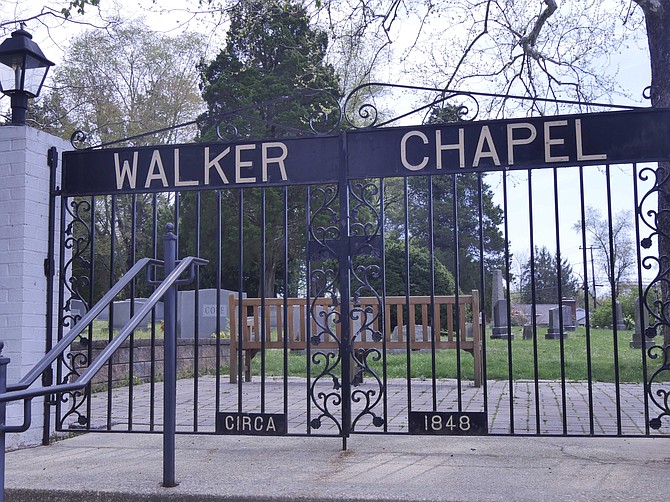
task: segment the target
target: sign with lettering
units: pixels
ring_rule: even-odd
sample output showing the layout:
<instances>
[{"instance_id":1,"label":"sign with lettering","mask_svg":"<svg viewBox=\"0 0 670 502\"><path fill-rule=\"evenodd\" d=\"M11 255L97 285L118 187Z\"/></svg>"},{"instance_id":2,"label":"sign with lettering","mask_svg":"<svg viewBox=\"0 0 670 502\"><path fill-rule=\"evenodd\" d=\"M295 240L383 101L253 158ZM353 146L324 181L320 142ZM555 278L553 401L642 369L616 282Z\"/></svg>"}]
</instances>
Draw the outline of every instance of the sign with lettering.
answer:
<instances>
[{"instance_id":1,"label":"sign with lettering","mask_svg":"<svg viewBox=\"0 0 670 502\"><path fill-rule=\"evenodd\" d=\"M497 170L670 160L670 110L662 109L474 122L462 122L421 126L356 130L335 135L226 143L210 143L64 152L63 194L73 195L192 190L212 188L295 185L338 182L343 168L348 179L372 177L401 177L412 175L485 171Z\"/></svg>"},{"instance_id":2,"label":"sign with lettering","mask_svg":"<svg viewBox=\"0 0 670 502\"><path fill-rule=\"evenodd\" d=\"M410 434L444 435L488 435L488 422L485 412L441 412L431 411L427 412L423 411L409 411L409 430Z\"/></svg>"},{"instance_id":3,"label":"sign with lettering","mask_svg":"<svg viewBox=\"0 0 670 502\"><path fill-rule=\"evenodd\" d=\"M216 416L216 433L224 435L226 434L271 435L285 435L287 432L287 425L286 416L282 414L239 413L234 413L218 412Z\"/></svg>"}]
</instances>

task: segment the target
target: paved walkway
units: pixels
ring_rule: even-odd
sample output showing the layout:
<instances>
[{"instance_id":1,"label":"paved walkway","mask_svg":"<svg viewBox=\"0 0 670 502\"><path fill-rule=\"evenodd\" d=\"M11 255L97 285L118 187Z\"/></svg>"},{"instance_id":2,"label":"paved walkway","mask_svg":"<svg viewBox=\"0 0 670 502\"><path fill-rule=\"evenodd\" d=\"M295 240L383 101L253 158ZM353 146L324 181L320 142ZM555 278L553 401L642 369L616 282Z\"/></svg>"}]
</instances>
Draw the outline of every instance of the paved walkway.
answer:
<instances>
[{"instance_id":1,"label":"paved walkway","mask_svg":"<svg viewBox=\"0 0 670 502\"><path fill-rule=\"evenodd\" d=\"M461 436L443 437L365 434L350 437L346 452L339 438L307 437L267 437L178 434L175 473L180 486L164 489L162 436L158 434L126 434L128 389L115 389L111 414L114 432L79 435L44 447L20 450L7 454L7 502L144 502L285 501L481 501L626 500L667 501L665 482L670 472L670 443L664 438ZM561 435L565 423L568 434L589 434L589 387L583 383L568 383L564 390L558 382L515 382L512 397L507 382L488 382L486 389L490 433L509 434L511 401L516 433L537 433L535 395L540 394L540 433ZM622 385L618 390L621 412L619 421L616 411L617 389L611 384L594 384L591 390L595 434L635 434L644 432L644 404L640 385ZM194 409L194 381L190 379L178 382L179 431L213 432L217 390L214 377L203 377L197 382L198 404ZM282 412L286 388L289 432L305 434L307 427L307 393L304 379L292 378L285 384L280 380L267 380L264 391L264 412ZM255 381L239 386L223 382L219 385L220 411L236 411L240 398L245 412L260 411L261 382ZM147 420L151 407L151 385L134 386L132 428L160 430L162 384L156 384L153 406L155 417L153 425ZM407 389L404 381L390 380L387 393L388 431L407 433ZM453 410L458 408L458 386L456 381L439 381L435 387L439 410ZM432 382L416 381L411 384L412 409L431 409L433 400ZM460 400L463 411L482 411L485 389L462 385ZM90 406L94 423L106 420L105 393L94 395ZM359 423L361 431L379 430L364 420ZM325 425L317 432L335 434L336 427ZM563 415L563 389L567 406ZM665 421L665 438L670 425Z\"/></svg>"},{"instance_id":2,"label":"paved walkway","mask_svg":"<svg viewBox=\"0 0 670 502\"><path fill-rule=\"evenodd\" d=\"M7 502L210 502L222 500L263 502L296 501L324 502L361 501L584 501L625 500L651 502L668 500L667 479L670 472L670 442L664 439L634 438L567 438L387 436L362 435L351 439L348 451L342 451L340 440L327 438L178 435L175 472L179 487L162 488L162 436L153 434L108 434L88 434L58 442L52 446L21 450L7 454Z\"/></svg>"},{"instance_id":3,"label":"paved walkway","mask_svg":"<svg viewBox=\"0 0 670 502\"><path fill-rule=\"evenodd\" d=\"M615 384L594 382L590 388L586 382L567 382L564 393L560 382L552 381L515 381L513 396L508 381L489 381L485 389L474 387L471 382L463 382L460 388L460 410L467 412L487 412L489 434L513 434L624 435L645 435L644 394L642 384L621 384L617 390ZM308 396L307 381L291 377L285 384L281 378L268 378L263 386L257 378L239 387L222 378L219 388L219 411L238 412L238 402L242 402L242 411L248 413L283 413L285 405L289 434L305 434L310 432L308 422L321 412ZM178 380L178 430L182 432L214 432L217 407L216 380L212 375L198 378L197 387L192 379ZM434 390L431 381L413 380L411 384L411 410L416 411L432 411L434 395L438 411L459 411L459 388L456 380L441 380L436 382ZM396 433L408 433L408 391L405 379L388 380L386 394L373 409L377 415L386 416L386 431ZM162 382L153 387L153 423L152 418L152 385L137 385L133 388L131 425L134 430L160 429L162 418ZM110 419L114 430L127 430L129 422L129 392L127 388L114 389ZM104 428L107 423L107 392L93 395L91 403L91 423L93 428ZM365 393L376 388L369 380L359 387L361 401L352 403L353 417L363 410L368 398L373 404L380 393ZM316 387L312 395L323 393L329 411L339 418L340 408L333 396L337 395L331 383ZM372 416L364 415L358 421L354 429L359 432L379 432L385 430L372 424ZM337 426L331 419L324 419L319 430L311 429L312 434L337 434ZM651 430L651 434L669 434L667 425L659 432ZM285 389L289 398L284 401ZM565 393L565 411L562 403Z\"/></svg>"}]
</instances>

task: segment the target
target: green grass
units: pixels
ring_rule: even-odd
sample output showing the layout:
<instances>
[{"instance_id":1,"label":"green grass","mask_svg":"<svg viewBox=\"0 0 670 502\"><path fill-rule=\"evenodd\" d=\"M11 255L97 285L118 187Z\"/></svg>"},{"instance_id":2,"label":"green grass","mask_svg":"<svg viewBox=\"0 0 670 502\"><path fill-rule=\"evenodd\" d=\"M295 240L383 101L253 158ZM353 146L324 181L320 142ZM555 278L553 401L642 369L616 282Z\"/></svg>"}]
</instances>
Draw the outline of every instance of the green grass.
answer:
<instances>
[{"instance_id":1,"label":"green grass","mask_svg":"<svg viewBox=\"0 0 670 502\"><path fill-rule=\"evenodd\" d=\"M109 340L109 336L108 321L98 320L94 320L92 323L92 329L91 336L92 340ZM134 331L134 339L150 339L152 335L151 329L138 329ZM155 337L162 339L163 337L163 333L160 325L156 323L155 332ZM115 336L119 333L120 329L112 329L112 336ZM88 331L84 332L88 334Z\"/></svg>"},{"instance_id":2,"label":"green grass","mask_svg":"<svg viewBox=\"0 0 670 502\"><path fill-rule=\"evenodd\" d=\"M577 381L588 380L587 342L585 328L580 328L575 332L570 332L568 338L563 341L564 376L561 370L561 341L544 339L546 329L538 330L537 345L537 377L541 380L557 380L564 377L568 380ZM534 345L533 340L522 340L520 330L515 332L515 338L511 343L511 353L507 340L486 339L486 372L488 380L507 380L511 377L515 380L531 380L535 378ZM591 355L590 359L592 380L596 381L615 382L614 340L612 330L592 329L590 335ZM632 331L619 331L618 336L618 365L620 382L643 382L641 349L631 349L629 345L632 335ZM442 350L435 353L435 370L437 378L457 378L457 361L456 350ZM430 352L411 352L409 364L411 378L431 378L433 362ZM388 378L406 378L408 371L407 354L386 354L386 369ZM265 359L266 375L283 375L283 352L279 350L268 350ZM304 376L306 372L306 354L291 352L288 357L289 376ZM468 352L461 352L460 362L462 378L473 379L473 358ZM370 361L370 366L378 375L382 375L383 361ZM261 358L258 354L253 361L252 372L257 376L260 372ZM658 360L647 360L650 372L659 366ZM316 375L322 366L313 366L311 374ZM510 355L512 364L509 369Z\"/></svg>"},{"instance_id":3,"label":"green grass","mask_svg":"<svg viewBox=\"0 0 670 502\"><path fill-rule=\"evenodd\" d=\"M544 336L546 328L538 328L537 345L537 377L541 380L558 380L564 376L567 380L578 381L588 380L588 367L586 329L581 327L575 332L569 332L568 338L563 341L564 375L561 371L561 342L557 340L547 340ZM511 353L507 340L495 340L486 337L486 373L488 379L495 380L531 380L535 378L534 345L533 340L522 340L521 328L514 328L514 339L511 343ZM613 332L608 329L591 329L590 334L591 355L590 359L592 380L596 381L615 382L615 365ZM624 382L643 382L641 349L631 349L629 343L632 337L632 331L618 331L618 353L619 381ZM435 353L435 373L437 378L456 378L458 364L456 350L442 350ZM411 378L432 378L433 359L429 351L411 352L409 364ZM408 373L408 361L405 353L387 353L385 364L388 378L406 378ZM283 350L268 350L265 357L266 375L283 376ZM307 359L305 353L290 352L288 356L288 375L293 376L305 376ZM465 379L472 379L474 374L472 356L462 350L460 360L461 376ZM92 340L107 340L109 336L107 321L93 321ZM379 375L383 375L383 361L372 361L370 356L369 365ZM135 330L135 339L147 339L151 337L151 329ZM252 370L254 375L260 374L261 358L260 354L253 359ZM649 375L660 365L659 360L647 360ZM312 373L315 377L323 369L323 359L320 365L312 363ZM163 338L163 332L157 324L155 331L156 338ZM339 373L339 365L334 372ZM509 362L511 358L511 373Z\"/></svg>"}]
</instances>

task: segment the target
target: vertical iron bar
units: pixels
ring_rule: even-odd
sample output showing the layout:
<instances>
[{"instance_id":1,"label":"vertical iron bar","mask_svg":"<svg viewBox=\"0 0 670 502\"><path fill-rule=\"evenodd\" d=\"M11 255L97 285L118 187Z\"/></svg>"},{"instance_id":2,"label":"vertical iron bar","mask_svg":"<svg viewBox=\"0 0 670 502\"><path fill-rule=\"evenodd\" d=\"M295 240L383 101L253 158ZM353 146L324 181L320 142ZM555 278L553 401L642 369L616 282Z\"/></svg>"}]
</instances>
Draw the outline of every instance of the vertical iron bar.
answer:
<instances>
[{"instance_id":1,"label":"vertical iron bar","mask_svg":"<svg viewBox=\"0 0 670 502\"><path fill-rule=\"evenodd\" d=\"M150 406L149 411L150 415L149 424L149 431L155 431L155 388L156 366L156 311L155 307L152 311L151 324L152 322L150 345L150 381L149 385L150 397ZM157 194L153 194L152 203L152 255L154 259L158 258L157 248L158 244L158 198Z\"/></svg>"},{"instance_id":2,"label":"vertical iron bar","mask_svg":"<svg viewBox=\"0 0 670 502\"><path fill-rule=\"evenodd\" d=\"M221 330L222 330L220 313L221 305L221 284L222 262L222 221L221 190L216 190L216 197L217 247L216 278L216 303L217 307L216 324L216 348L215 363L216 367L215 378L216 391L215 396L215 409L217 413L220 411L221 397ZM233 328L228 321L228 331L230 337L234 336ZM229 350L229 363L232 355ZM229 312L229 316L233 313Z\"/></svg>"},{"instance_id":3,"label":"vertical iron bar","mask_svg":"<svg viewBox=\"0 0 670 502\"><path fill-rule=\"evenodd\" d=\"M380 214L381 252L381 295L382 301L379 307L379 322L380 330L384 335L382 338L382 348L383 358L382 362L383 376L383 398L384 432L388 432L388 398L387 351L387 339L385 335L386 321L386 286L385 275L386 267L385 244L385 186L384 179L380 178Z\"/></svg>"},{"instance_id":4,"label":"vertical iron bar","mask_svg":"<svg viewBox=\"0 0 670 502\"><path fill-rule=\"evenodd\" d=\"M351 262L349 251L349 184L347 164L347 131L341 133L340 146L339 198L339 215L340 241L338 261L339 288L340 298L340 309L341 343L340 349L342 386L341 390L342 402L342 424L343 450L347 449L347 439L350 433L351 423L351 363L350 308L351 299L349 277Z\"/></svg>"},{"instance_id":5,"label":"vertical iron bar","mask_svg":"<svg viewBox=\"0 0 670 502\"><path fill-rule=\"evenodd\" d=\"M306 192L305 210L306 240L306 303L305 312L306 320L306 385L307 421L307 434L311 433L311 419L312 401L310 393L311 381L311 334L312 321L310 312L311 300L311 259L310 240L312 232L311 223L311 187L308 186Z\"/></svg>"},{"instance_id":6,"label":"vertical iron bar","mask_svg":"<svg viewBox=\"0 0 670 502\"><path fill-rule=\"evenodd\" d=\"M45 354L49 352L53 345L53 314L54 292L55 260L55 220L57 195L56 190L56 173L58 165L58 151L56 147L51 147L48 154L48 162L50 170L49 187L48 232L46 278L46 313ZM43 424L42 445L48 445L50 441L51 409L51 397L45 395L43 405ZM49 367L43 375L43 385L47 386L53 384L53 367ZM4 468L0 472L3 483L3 488L0 492L4 494ZM1 445L4 451L4 443Z\"/></svg>"},{"instance_id":7,"label":"vertical iron bar","mask_svg":"<svg viewBox=\"0 0 670 502\"><path fill-rule=\"evenodd\" d=\"M633 164L633 181L635 212L635 224L638 288L638 297L639 319L642 324L639 328L641 340L641 352L643 376L644 411L645 427L645 434L650 436L649 415L649 389L647 359L647 339L645 331L646 327L644 323L645 315L644 315L647 302L642 300L644 297L642 279L642 269L640 222L642 209L639 205L638 183L638 178L637 163Z\"/></svg>"},{"instance_id":8,"label":"vertical iron bar","mask_svg":"<svg viewBox=\"0 0 670 502\"><path fill-rule=\"evenodd\" d=\"M479 267L480 281L480 299L479 304L480 312L473 312L473 323L481 321L481 329L480 333L482 345L482 371L481 378L483 389L483 402L484 412L488 417L488 400L487 385L486 354L486 293L484 255L483 204L483 177L481 173L478 173L478 212L479 234L479 255L480 263Z\"/></svg>"},{"instance_id":9,"label":"vertical iron bar","mask_svg":"<svg viewBox=\"0 0 670 502\"><path fill-rule=\"evenodd\" d=\"M164 423L163 430L163 487L169 487L177 486L175 479L175 444L176 422L176 328L175 324L177 293L177 286L174 284L169 287L164 297L164 404L163 419ZM177 237L173 232L173 226L168 224L163 238L164 244L164 270L166 278L175 269Z\"/></svg>"},{"instance_id":10,"label":"vertical iron bar","mask_svg":"<svg viewBox=\"0 0 670 502\"><path fill-rule=\"evenodd\" d=\"M267 242L266 223L267 225L266 212L266 188L261 186L261 209L261 248L260 293L261 300L260 309L261 318L260 323L261 359L260 364L260 407L261 413L265 413L265 406L266 388L265 384L266 358L265 334L266 330L265 320L266 314L266 296L267 292L265 289L267 257L266 250Z\"/></svg>"},{"instance_id":11,"label":"vertical iron bar","mask_svg":"<svg viewBox=\"0 0 670 502\"><path fill-rule=\"evenodd\" d=\"M129 337L129 384L128 401L128 430L133 430L133 415L134 381L134 350L135 334L133 330ZM129 250L131 267L135 263L136 259L137 219L136 211L137 205L137 194L133 193L131 197L132 210L131 211L131 249ZM136 282L134 278L130 284L130 317L132 318L135 312Z\"/></svg>"},{"instance_id":12,"label":"vertical iron bar","mask_svg":"<svg viewBox=\"0 0 670 502\"><path fill-rule=\"evenodd\" d=\"M246 328L247 312L243 305L243 298L244 284L243 282L244 272L244 192L241 188L238 192L238 320L239 318L237 334L238 338L237 349L237 373L238 413L242 413L242 404L243 398L242 389L242 385L244 377L243 354L243 333Z\"/></svg>"},{"instance_id":13,"label":"vertical iron bar","mask_svg":"<svg viewBox=\"0 0 670 502\"><path fill-rule=\"evenodd\" d=\"M63 316L65 282L63 278L65 277L65 239L68 198L65 196L61 198L60 218L59 259L59 268L57 320L57 340L61 339L63 335L63 324L62 320ZM61 425L61 411L62 399L56 399L56 428L60 429ZM56 370L56 381L60 382L62 375L62 356L57 359Z\"/></svg>"},{"instance_id":14,"label":"vertical iron bar","mask_svg":"<svg viewBox=\"0 0 670 502\"><path fill-rule=\"evenodd\" d=\"M554 167L553 170L554 194L555 233L556 245L556 255L557 283L558 283L557 292L558 297L557 301L559 308L558 314L559 316L559 344L561 375L561 390L562 418L563 434L567 436L567 404L566 385L565 362L565 343L563 335L564 324L562 312L562 269L560 243L559 210L558 169Z\"/></svg>"},{"instance_id":15,"label":"vertical iron bar","mask_svg":"<svg viewBox=\"0 0 670 502\"><path fill-rule=\"evenodd\" d=\"M6 402L2 402L0 405L0 502L5 502L5 485L6 435L5 431L6 419ZM0 394L6 393L7 383L7 366L11 359L5 356L1 353L4 346L4 342L0 342ZM50 396L44 396L47 398Z\"/></svg>"},{"instance_id":16,"label":"vertical iron bar","mask_svg":"<svg viewBox=\"0 0 670 502\"><path fill-rule=\"evenodd\" d=\"M433 316L434 314L435 296L434 237L434 214L433 191L433 176L428 176L428 241L430 260L430 280L429 284L430 306L430 310L428 316L431 326L431 372L432 394L432 407L433 411L437 411L437 386L436 363L436 348L435 329Z\"/></svg>"},{"instance_id":17,"label":"vertical iron bar","mask_svg":"<svg viewBox=\"0 0 670 502\"><path fill-rule=\"evenodd\" d=\"M594 435L594 414L592 360L591 343L590 314L590 310L588 288L588 269L586 251L587 253L586 231L585 198L585 192L583 172L583 167L579 166L580 186L580 196L582 251L584 281L585 319L586 319L585 328L587 364L587 380L588 394L589 416L589 429L590 435Z\"/></svg>"},{"instance_id":18,"label":"vertical iron bar","mask_svg":"<svg viewBox=\"0 0 670 502\"><path fill-rule=\"evenodd\" d=\"M610 172L610 165L605 165L606 173L606 182L608 221L609 249L609 261L608 265L611 279L610 281L612 305L613 351L615 382L616 415L617 417L617 434L622 435L622 429L620 379L618 340L618 334L616 308L617 293L614 281L614 260L615 262L614 252L613 233L612 220L613 216L612 211L612 198Z\"/></svg>"},{"instance_id":19,"label":"vertical iron bar","mask_svg":"<svg viewBox=\"0 0 670 502\"><path fill-rule=\"evenodd\" d=\"M507 308L507 351L508 373L509 397L510 421L510 434L514 434L515 429L514 420L514 398L515 394L514 390L513 367L512 339L511 324L510 297L509 293L510 277L509 265L510 261L509 244L509 225L507 175L507 171L502 172L503 190L503 203L504 225L505 255L505 266L507 290L506 300Z\"/></svg>"},{"instance_id":20,"label":"vertical iron bar","mask_svg":"<svg viewBox=\"0 0 670 502\"><path fill-rule=\"evenodd\" d=\"M193 375L193 431L198 432L199 388L199 356L200 308L200 301L199 297L200 285L200 267L197 267L195 271L194 296L194 320ZM200 253L201 237L200 233L201 225L201 192L197 191L195 195L195 248L194 252L195 256L200 257ZM217 302L216 311L216 317L217 323L219 316L219 307Z\"/></svg>"},{"instance_id":21,"label":"vertical iron bar","mask_svg":"<svg viewBox=\"0 0 670 502\"><path fill-rule=\"evenodd\" d=\"M459 291L460 287L460 263L459 256L460 250L459 241L458 208L458 174L452 174L452 192L453 190L452 204L454 227L454 278L455 286L454 290L455 316L454 320L455 324L456 346L457 391L458 411L462 412L463 408L462 395L462 379L461 356L461 337L460 328L461 324L460 297ZM440 335L440 327L438 324L438 338Z\"/></svg>"},{"instance_id":22,"label":"vertical iron bar","mask_svg":"<svg viewBox=\"0 0 670 502\"><path fill-rule=\"evenodd\" d=\"M96 197L92 195L91 200L90 244L90 263L89 270L90 276L88 296L88 307L89 309L95 304L95 286L96 276L95 272L96 262L96 227L97 221L95 208L96 206ZM91 322L88 328L88 340L91 342L87 344L87 358L89 365L93 357L93 326ZM91 417L92 412L91 387L90 383L86 388L87 400L86 406L87 410L87 417ZM89 419L86 428L90 430L91 420Z\"/></svg>"},{"instance_id":23,"label":"vertical iron bar","mask_svg":"<svg viewBox=\"0 0 670 502\"><path fill-rule=\"evenodd\" d=\"M116 226L116 204L117 200L115 195L112 195L111 206L111 220L109 221L110 229L110 254L109 285L110 289L115 282L115 276L114 272L115 268L116 234L115 230ZM108 365L107 380L107 430L111 430L112 426L112 413L113 381L112 362L111 358ZM112 341L113 337L114 302L110 302L108 309L108 343Z\"/></svg>"},{"instance_id":24,"label":"vertical iron bar","mask_svg":"<svg viewBox=\"0 0 670 502\"><path fill-rule=\"evenodd\" d=\"M288 346L289 332L288 317L289 279L289 222L288 215L289 209L288 187L283 187L283 212L284 240L283 244L284 252L284 278L283 325L283 334L284 338L283 351L283 372L284 376L283 387L283 393L284 397L283 410L284 415L288 416L288 405L289 393L288 380L289 374L288 359L289 355ZM309 299L307 297L306 305L307 307ZM309 400L307 404L309 407Z\"/></svg>"},{"instance_id":25,"label":"vertical iron bar","mask_svg":"<svg viewBox=\"0 0 670 502\"><path fill-rule=\"evenodd\" d=\"M534 247L535 249L534 224L533 199L532 180L532 169L528 169L528 196L529 218L529 234L530 256L530 269L531 291L531 317L533 336L532 340L533 350L534 398L535 396L535 420L536 434L540 434L541 421L540 412L539 372L539 361L537 333L537 314L535 298L535 288L534 284L535 272Z\"/></svg>"},{"instance_id":26,"label":"vertical iron bar","mask_svg":"<svg viewBox=\"0 0 670 502\"><path fill-rule=\"evenodd\" d=\"M409 312L411 305L410 272L409 245L409 187L408 178L404 177L403 209L404 217L404 247L405 269L405 306L408 317L404 332L406 348L407 399L408 407L408 416L412 409L411 348L411 343L408 335L409 327ZM399 336L402 330L404 322L403 310L401 307L400 312L396 311L397 317L396 321Z\"/></svg>"}]
</instances>

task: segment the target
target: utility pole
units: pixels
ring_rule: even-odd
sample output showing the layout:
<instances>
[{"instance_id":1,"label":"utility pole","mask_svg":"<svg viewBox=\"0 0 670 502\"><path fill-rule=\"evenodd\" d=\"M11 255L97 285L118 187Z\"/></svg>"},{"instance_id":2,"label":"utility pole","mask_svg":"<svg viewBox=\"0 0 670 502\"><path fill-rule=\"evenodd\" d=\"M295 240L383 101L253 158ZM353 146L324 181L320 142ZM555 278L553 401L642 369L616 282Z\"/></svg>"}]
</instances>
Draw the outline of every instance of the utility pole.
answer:
<instances>
[{"instance_id":1,"label":"utility pole","mask_svg":"<svg viewBox=\"0 0 670 502\"><path fill-rule=\"evenodd\" d=\"M592 273L592 281L593 293L594 309L597 307L596 292L595 274L594 269L593 246L588 246L590 247L583 248L580 246L579 250L581 250L585 249L590 251L590 257Z\"/></svg>"}]
</instances>

